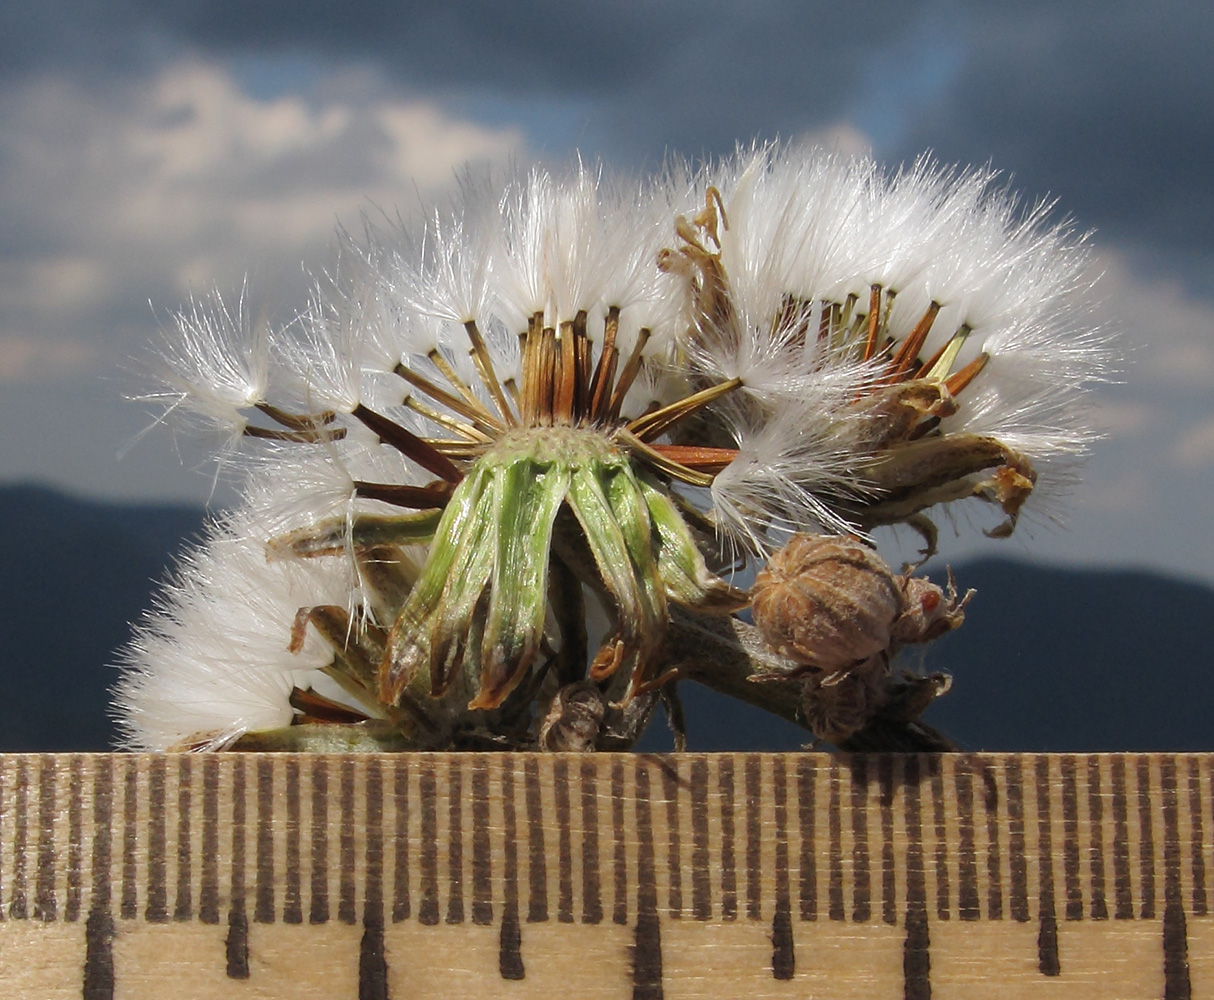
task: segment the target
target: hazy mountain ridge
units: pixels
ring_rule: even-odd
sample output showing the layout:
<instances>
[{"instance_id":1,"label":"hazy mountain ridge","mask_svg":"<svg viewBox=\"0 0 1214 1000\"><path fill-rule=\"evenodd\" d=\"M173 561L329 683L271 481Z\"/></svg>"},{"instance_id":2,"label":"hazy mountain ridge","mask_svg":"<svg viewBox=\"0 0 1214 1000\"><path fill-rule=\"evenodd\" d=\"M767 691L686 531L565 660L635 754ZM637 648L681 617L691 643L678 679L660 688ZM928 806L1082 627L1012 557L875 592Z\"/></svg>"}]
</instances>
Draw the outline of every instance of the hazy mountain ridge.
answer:
<instances>
[{"instance_id":1,"label":"hazy mountain ridge","mask_svg":"<svg viewBox=\"0 0 1214 1000\"><path fill-rule=\"evenodd\" d=\"M963 628L929 648L922 667L954 674L954 689L932 709L929 720L970 748L1000 750L1208 750L1214 748L1214 688L1208 676L1214 664L1214 589L1148 572L1046 568L996 558L956 566L959 585L978 589ZM10 637L0 654L5 696L0 703L0 751L105 749L114 736L107 713L115 656L177 554L202 528L202 509L171 505L122 506L75 498L38 486L0 488L0 596ZM682 685L692 749L793 749L807 736L792 726L690 684ZM645 740L650 749L669 745L660 729Z\"/></svg>"},{"instance_id":2,"label":"hazy mountain ridge","mask_svg":"<svg viewBox=\"0 0 1214 1000\"><path fill-rule=\"evenodd\" d=\"M37 485L0 488L0 606L7 610L8 640L0 651L0 671L6 694L0 706L0 750L104 750L113 740L114 727L108 717L109 689L117 675L113 667L116 652L129 638L131 625L150 604L155 584L167 574L175 555L201 530L203 509L184 505L120 505L76 498Z\"/></svg>"}]
</instances>

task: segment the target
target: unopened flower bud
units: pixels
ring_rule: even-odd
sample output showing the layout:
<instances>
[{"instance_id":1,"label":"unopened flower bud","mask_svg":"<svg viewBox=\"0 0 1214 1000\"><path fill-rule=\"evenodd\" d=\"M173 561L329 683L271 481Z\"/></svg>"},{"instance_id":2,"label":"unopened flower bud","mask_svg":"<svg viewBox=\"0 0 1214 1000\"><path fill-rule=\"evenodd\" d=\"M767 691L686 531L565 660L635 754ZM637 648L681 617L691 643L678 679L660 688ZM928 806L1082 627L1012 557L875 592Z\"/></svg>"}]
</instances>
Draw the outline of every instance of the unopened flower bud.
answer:
<instances>
[{"instance_id":1,"label":"unopened flower bud","mask_svg":"<svg viewBox=\"0 0 1214 1000\"><path fill-rule=\"evenodd\" d=\"M775 651L817 670L833 672L864 661L890 648L893 626L906 608L901 581L873 549L854 538L798 534L782 549L776 552L757 576L752 592L754 621L766 641Z\"/></svg>"}]
</instances>

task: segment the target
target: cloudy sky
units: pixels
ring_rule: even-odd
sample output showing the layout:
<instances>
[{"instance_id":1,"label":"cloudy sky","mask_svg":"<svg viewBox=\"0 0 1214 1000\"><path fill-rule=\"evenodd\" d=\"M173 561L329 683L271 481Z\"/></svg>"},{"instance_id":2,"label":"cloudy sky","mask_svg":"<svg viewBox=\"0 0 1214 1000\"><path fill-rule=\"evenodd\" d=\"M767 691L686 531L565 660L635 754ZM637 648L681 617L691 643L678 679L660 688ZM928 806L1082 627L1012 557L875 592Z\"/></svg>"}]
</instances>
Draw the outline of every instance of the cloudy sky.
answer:
<instances>
[{"instance_id":1,"label":"cloudy sky","mask_svg":"<svg viewBox=\"0 0 1214 1000\"><path fill-rule=\"evenodd\" d=\"M1052 195L1081 228L1096 230L1104 319L1120 328L1126 359L1121 383L1100 391L1096 412L1107 432L1071 502L1066 530L1038 524L1006 543L943 541L946 553L985 551L1057 561L1147 565L1214 582L1214 71L1214 6L1201 0L1005 1L995 4L869 0L840 3L600 0L426 3L195 0L0 0L0 421L0 482L37 481L108 499L206 499L212 486L198 449L160 430L127 447L148 418L122 396L140 387L128 370L169 310L214 287L235 291L248 274L254 311L289 316L304 289L304 267L323 268L335 222L357 225L361 211L413 211L448 187L462 163L568 159L575 150L628 169L657 166L670 150L694 157L729 152L740 141L809 136L895 164L931 148L942 161L995 165L1030 199Z\"/></svg>"}]
</instances>

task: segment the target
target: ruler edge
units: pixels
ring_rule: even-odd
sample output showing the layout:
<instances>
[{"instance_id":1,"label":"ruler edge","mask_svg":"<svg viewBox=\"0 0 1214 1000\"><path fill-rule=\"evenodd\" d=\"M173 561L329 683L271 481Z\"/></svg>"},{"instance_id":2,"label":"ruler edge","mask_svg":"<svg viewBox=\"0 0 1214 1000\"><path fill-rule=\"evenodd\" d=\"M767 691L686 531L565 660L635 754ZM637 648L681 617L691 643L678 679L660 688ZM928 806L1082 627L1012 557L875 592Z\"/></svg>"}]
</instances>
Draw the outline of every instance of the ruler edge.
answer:
<instances>
[{"instance_id":1,"label":"ruler edge","mask_svg":"<svg viewBox=\"0 0 1214 1000\"><path fill-rule=\"evenodd\" d=\"M760 802L759 818L737 816L738 869L743 840L748 844L754 835L740 824L750 821L760 837L771 839L773 826L782 829L783 871L769 874L764 881L781 878L785 885L799 873L791 832L796 823L798 779L803 761L811 761L816 783L836 780L821 775L837 775L841 800L831 804L838 808L843 829L830 844L855 858L855 846L862 842L866 877L877 879L881 870L881 850L889 851L889 825L883 829L871 801L877 797L879 771L888 776L901 804L893 808L900 815L906 807L906 785L898 779L905 776L907 766L893 761L919 760L916 797L923 800L914 806L922 823L924 854L929 840L934 845L941 843L939 800L942 795L956 801L963 787L968 800L964 813L958 800L949 820L948 836L969 837L966 858L958 860L956 844L944 870L938 857L920 859L921 869L927 870L935 861L937 882L941 878L954 884L945 886L948 905L939 908L943 920L950 908L965 911L960 895L963 874L958 866L968 863L971 874L971 893L990 891L990 881L1008 875L1011 820L1004 784L1010 762L1018 764L1022 773L1021 840L1028 831L1030 870L1019 877L1031 885L1037 880L1036 891L1030 888L1029 895L1035 901L1048 888L1061 915L1066 910L1068 920L1081 915L1074 909L1090 904L1087 891L1093 887L1093 862L1087 857L1091 845L1091 802L1071 800L1069 817L1058 815L1058 788L1070 767L1071 781L1101 761L1120 761L1125 774L1135 775L1133 789L1139 795L1139 811L1147 802L1139 788L1137 776L1146 775L1152 817L1138 820L1147 825L1122 846L1132 848L1143 871L1136 869L1133 895L1137 916L1157 916L1176 889L1186 896L1185 909L1199 916L1208 913L1210 895L1206 869L1214 866L1214 752L1104 752L1078 755L1077 753L974 752L949 754L831 754L817 751L800 752L724 751L723 753L639 754L640 753L402 752L401 754L207 753L171 753L90 752L0 754L0 920L12 915L26 916L31 905L37 911L37 881L48 885L53 912L49 919L63 919L64 900L76 894L75 914L67 919L84 919L80 907L95 889L90 881L96 830L93 828L93 775L104 772L110 776L112 830L108 836L108 874L105 878L139 903L124 905L126 919L141 911L148 891L148 857L154 852L149 841L159 833L161 853L160 868L178 845L178 770L184 760L191 771L192 789L200 789L204 767L218 774L229 792L237 770L244 785L240 822L246 825L242 836L243 863L252 875L257 858L259 774L281 775L294 764L301 786L297 789L297 799L309 791L303 787L303 776L311 777L319 761L332 779L345 770L366 775L369 762L404 764L404 768L377 769L387 799L389 775L399 769L416 785L418 772L431 774L439 808L430 836L445 834L449 818L442 809L453 796L444 790L443 780L457 765L466 777L484 763L489 773L512 771L516 815L516 845L525 853L525 810L531 809L523 799L525 777L537 772L546 777L539 782L534 813L545 817L545 822L552 823L555 793L550 779L557 762L596 762L599 780L622 766L628 778L623 798L630 803L629 824L638 819L635 778L644 769L649 787L644 811L650 826L650 853L672 855L673 849L661 839L669 830L663 813L691 809L683 784L667 783L664 776L690 773L694 766L706 766L715 777L725 761L734 779L730 793L735 803L745 802L744 770L757 761L755 787L770 785L776 773L782 774L784 793L779 804L767 796ZM53 781L54 797L49 812L52 844L49 854L56 869L48 874L44 869L47 854L38 838L46 838L39 780L49 762L57 777L80 776L82 794L73 821L76 831L73 889L65 858L74 850L64 804L70 805L73 792L68 780ZM1052 836L1048 859L1053 875L1039 880L1038 864L1046 865L1045 852L1036 863L1030 855L1040 844L1033 841L1031 827L1039 815L1039 805L1028 802L1035 792L1031 771L1049 774L1051 799L1047 805ZM858 787L851 776L858 767L864 776L864 791L859 795L865 828L862 832L855 825L855 796L849 830L847 789ZM828 847L816 814L813 822L818 833L814 864L819 896L826 894L822 855ZM163 820L158 825L150 822L149 789L152 775L159 775ZM909 837L895 848L900 856L897 895L904 909L909 888L905 883ZM467 833L462 845L466 856L472 842L470 813L473 811L468 786L463 791L461 829ZM382 815L376 836L384 853L398 833L387 826L387 812ZM327 822L334 852L341 834L335 817L341 805L327 807ZM196 848L203 803L200 794L191 799L193 835ZM1000 790L995 808L980 803L984 781ZM995 860L997 875L980 872L983 859L977 856L987 848L987 865L992 852L1003 852ZM124 798L127 785L138 786L136 812L126 812ZM27 804L19 835L15 827L14 795ZM1101 871L1110 873L1106 904L1112 909L1112 860L1100 859ZM365 852L366 831L351 822L359 852ZM551 838L543 844L550 863L556 864L557 844ZM1083 844L1073 832L1081 818L1087 825ZM1170 799L1160 780L1165 769L1171 773ZM578 767L565 767L571 788L577 783ZM628 912L634 916L639 902L631 886ZM364 784L351 801L366 809ZM1100 821L1105 832L1111 826L1107 801ZM282 800L284 788L270 779L274 799ZM952 777L953 786L940 793L939 786L947 772ZM1002 843L990 839L983 825L999 827L996 832ZM124 869L124 852L135 857L136 868ZM938 770L923 770L923 762L943 762ZM11 914L21 887L21 914ZM1111 837L1103 836L1105 855L1111 854ZM195 880L202 852L194 850ZM1193 802L1199 805L1196 824L1192 823ZM14 780L15 775L25 775L24 789ZM1123 789L1123 806L1130 798L1131 788ZM895 819L905 833L905 816ZM1072 883L1081 878L1084 885L1077 891ZM339 791L336 785L329 789L335 801ZM233 817L220 815L221 826ZM244 763L238 770L230 765L238 760ZM275 874L281 876L283 864L277 864ZM1189 902L1201 899L1200 906L1190 907ZM20 875L24 884L19 887L14 876ZM1064 832L1064 818L1073 829ZM683 840L690 854L690 836ZM161 883L172 889L161 872ZM819 797L817 810L827 804ZM797 829L798 846L804 830ZM780 823L774 822L777 813L783 814ZM203 892L195 885L195 899ZM1171 839L1165 844L1165 826ZM872 885L875 903L878 886ZM826 912L820 898L817 907ZM1165 815L1170 802L1171 818ZM935 822L935 832L926 829ZM628 833L637 836L630 824Z\"/></svg>"}]
</instances>

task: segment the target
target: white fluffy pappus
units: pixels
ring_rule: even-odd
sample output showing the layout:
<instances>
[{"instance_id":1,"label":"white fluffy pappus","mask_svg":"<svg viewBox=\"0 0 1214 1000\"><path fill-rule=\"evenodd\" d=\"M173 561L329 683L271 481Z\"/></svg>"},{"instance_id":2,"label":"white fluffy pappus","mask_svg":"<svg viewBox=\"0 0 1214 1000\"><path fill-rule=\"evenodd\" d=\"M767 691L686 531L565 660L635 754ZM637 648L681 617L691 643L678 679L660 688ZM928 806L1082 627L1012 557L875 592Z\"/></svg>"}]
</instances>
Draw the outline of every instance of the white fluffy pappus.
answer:
<instances>
[{"instance_id":1,"label":"white fluffy pappus","mask_svg":"<svg viewBox=\"0 0 1214 1000\"><path fill-rule=\"evenodd\" d=\"M196 299L172 315L172 333L165 337L153 366L161 385L152 391L134 398L164 410L160 420L171 416L206 430L219 430L234 448L248 422L243 412L265 398L270 368L266 327L251 321L246 308L247 285L232 304L218 292L203 300Z\"/></svg>"},{"instance_id":2,"label":"white fluffy pappus","mask_svg":"<svg viewBox=\"0 0 1214 1000\"><path fill-rule=\"evenodd\" d=\"M287 701L294 686L309 687L320 669L332 659L332 651L317 636L308 636L299 652L289 652L293 620L299 607L327 603L348 604L355 582L336 565L321 567L300 562L267 561L265 547L270 537L253 513L242 512L216 520L202 546L184 555L155 607L147 613L123 659L123 676L115 692L120 724L130 745L152 749L223 748L247 732L289 725L293 712Z\"/></svg>"}]
</instances>

